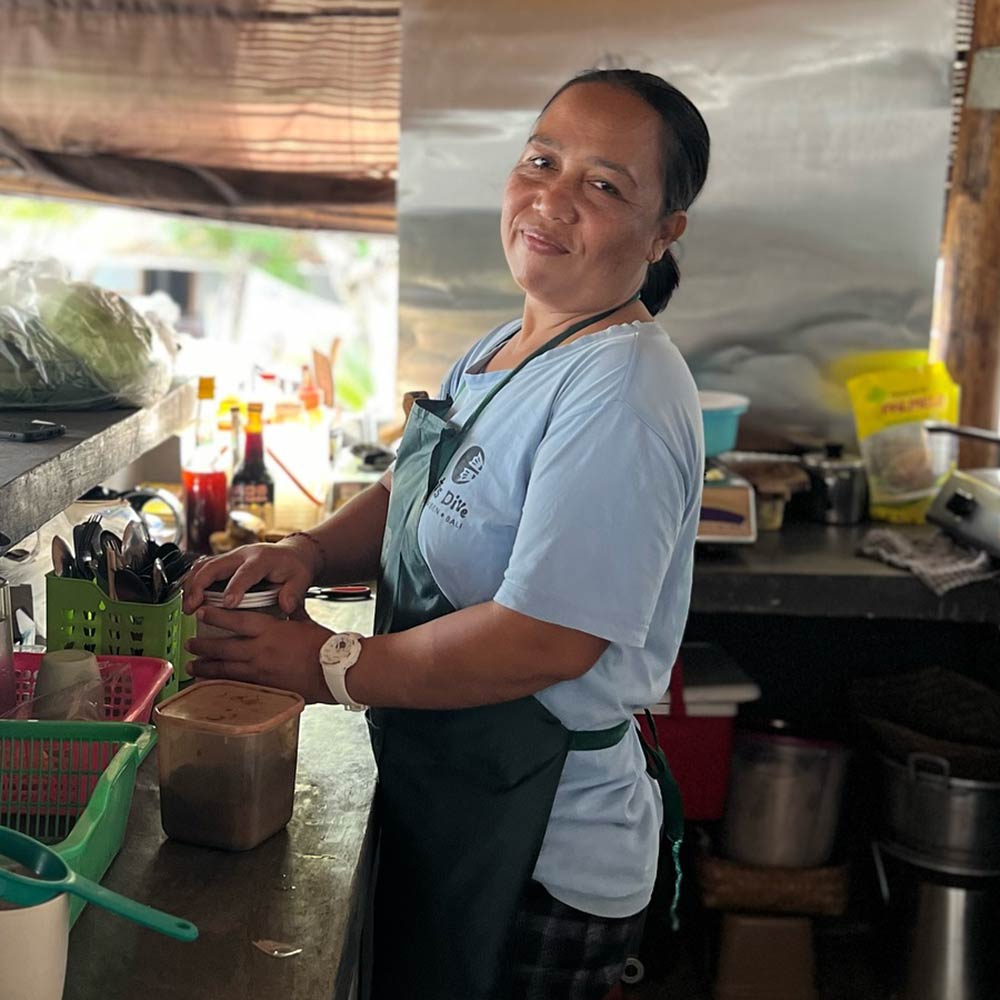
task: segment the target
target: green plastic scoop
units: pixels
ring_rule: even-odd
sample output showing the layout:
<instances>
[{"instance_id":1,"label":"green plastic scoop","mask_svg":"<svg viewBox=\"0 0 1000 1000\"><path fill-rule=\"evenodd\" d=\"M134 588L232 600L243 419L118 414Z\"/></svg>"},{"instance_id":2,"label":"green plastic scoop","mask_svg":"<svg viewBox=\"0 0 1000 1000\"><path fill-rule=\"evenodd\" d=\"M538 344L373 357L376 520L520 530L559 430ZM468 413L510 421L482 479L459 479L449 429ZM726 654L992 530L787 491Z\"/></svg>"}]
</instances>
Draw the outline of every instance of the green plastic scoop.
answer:
<instances>
[{"instance_id":1,"label":"green plastic scoop","mask_svg":"<svg viewBox=\"0 0 1000 1000\"><path fill-rule=\"evenodd\" d=\"M73 894L155 931L182 941L192 941L198 937L198 930L193 924L125 897L73 872L56 852L31 837L0 825L0 897L20 906L30 906L44 902L64 892Z\"/></svg>"}]
</instances>

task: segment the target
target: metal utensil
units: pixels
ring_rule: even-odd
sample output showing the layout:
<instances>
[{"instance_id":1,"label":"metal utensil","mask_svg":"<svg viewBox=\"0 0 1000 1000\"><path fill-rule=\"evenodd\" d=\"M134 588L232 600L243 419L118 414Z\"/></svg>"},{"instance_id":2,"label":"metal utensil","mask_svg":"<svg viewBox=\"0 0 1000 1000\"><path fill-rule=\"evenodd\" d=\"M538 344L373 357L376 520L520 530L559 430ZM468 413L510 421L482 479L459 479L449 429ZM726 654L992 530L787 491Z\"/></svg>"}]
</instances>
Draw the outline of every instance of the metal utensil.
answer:
<instances>
[{"instance_id":1,"label":"metal utensil","mask_svg":"<svg viewBox=\"0 0 1000 1000\"><path fill-rule=\"evenodd\" d=\"M150 588L134 570L118 565L114 575L117 596L113 599L122 601L138 603L152 603L153 597Z\"/></svg>"},{"instance_id":2,"label":"metal utensil","mask_svg":"<svg viewBox=\"0 0 1000 1000\"><path fill-rule=\"evenodd\" d=\"M137 572L141 570L145 560L146 544L142 534L141 523L133 521L126 526L122 539L122 551L123 561L119 564L123 568L127 568Z\"/></svg>"},{"instance_id":3,"label":"metal utensil","mask_svg":"<svg viewBox=\"0 0 1000 1000\"><path fill-rule=\"evenodd\" d=\"M167 588L168 582L167 576L161 559L158 557L154 559L151 574L151 586L154 603L160 603Z\"/></svg>"},{"instance_id":4,"label":"metal utensil","mask_svg":"<svg viewBox=\"0 0 1000 1000\"><path fill-rule=\"evenodd\" d=\"M167 579L170 583L178 581L186 574L191 564L186 555L178 550L171 552L164 556L161 549L160 559Z\"/></svg>"},{"instance_id":5,"label":"metal utensil","mask_svg":"<svg viewBox=\"0 0 1000 1000\"><path fill-rule=\"evenodd\" d=\"M104 550L109 544L120 554L122 550L122 545L121 540L114 532L106 530L102 530L100 534L100 541L101 549Z\"/></svg>"},{"instance_id":6,"label":"metal utensil","mask_svg":"<svg viewBox=\"0 0 1000 1000\"><path fill-rule=\"evenodd\" d=\"M62 577L74 577L74 559L69 546L61 536L55 534L52 539L51 549L53 568L56 575Z\"/></svg>"},{"instance_id":7,"label":"metal utensil","mask_svg":"<svg viewBox=\"0 0 1000 1000\"><path fill-rule=\"evenodd\" d=\"M140 903L114 892L75 873L57 853L33 838L5 827L0 827L0 896L19 906L30 906L44 902L64 892L77 896L160 933L181 941L194 941L198 936L198 929L190 922ZM19 873L5 866L4 859L10 859L20 868Z\"/></svg>"}]
</instances>

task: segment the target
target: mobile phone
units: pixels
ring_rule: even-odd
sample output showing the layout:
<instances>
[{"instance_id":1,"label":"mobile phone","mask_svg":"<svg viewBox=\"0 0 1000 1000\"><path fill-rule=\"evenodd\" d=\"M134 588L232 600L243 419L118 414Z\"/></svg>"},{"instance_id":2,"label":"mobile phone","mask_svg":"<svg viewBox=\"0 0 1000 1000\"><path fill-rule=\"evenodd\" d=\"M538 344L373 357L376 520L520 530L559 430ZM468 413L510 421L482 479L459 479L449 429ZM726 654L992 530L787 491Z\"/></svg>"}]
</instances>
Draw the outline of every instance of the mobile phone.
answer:
<instances>
[{"instance_id":1,"label":"mobile phone","mask_svg":"<svg viewBox=\"0 0 1000 1000\"><path fill-rule=\"evenodd\" d=\"M33 420L22 418L14 418L7 416L0 416L0 440L9 440L23 442L30 442L44 440L56 437L65 433L66 429L65 425L45 420Z\"/></svg>"}]
</instances>

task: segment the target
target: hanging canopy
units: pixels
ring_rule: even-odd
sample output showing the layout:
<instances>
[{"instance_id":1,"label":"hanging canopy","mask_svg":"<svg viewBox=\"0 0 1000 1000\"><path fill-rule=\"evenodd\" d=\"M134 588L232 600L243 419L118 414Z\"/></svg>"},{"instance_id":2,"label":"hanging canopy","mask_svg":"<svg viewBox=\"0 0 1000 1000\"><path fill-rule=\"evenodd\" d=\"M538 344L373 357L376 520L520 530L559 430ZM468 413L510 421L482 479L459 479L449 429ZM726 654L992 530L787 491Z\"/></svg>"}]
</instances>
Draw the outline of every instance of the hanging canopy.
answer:
<instances>
[{"instance_id":1,"label":"hanging canopy","mask_svg":"<svg viewBox=\"0 0 1000 1000\"><path fill-rule=\"evenodd\" d=\"M399 0L0 0L0 193L57 197L198 215L231 221L375 232L394 232L400 77Z\"/></svg>"}]
</instances>

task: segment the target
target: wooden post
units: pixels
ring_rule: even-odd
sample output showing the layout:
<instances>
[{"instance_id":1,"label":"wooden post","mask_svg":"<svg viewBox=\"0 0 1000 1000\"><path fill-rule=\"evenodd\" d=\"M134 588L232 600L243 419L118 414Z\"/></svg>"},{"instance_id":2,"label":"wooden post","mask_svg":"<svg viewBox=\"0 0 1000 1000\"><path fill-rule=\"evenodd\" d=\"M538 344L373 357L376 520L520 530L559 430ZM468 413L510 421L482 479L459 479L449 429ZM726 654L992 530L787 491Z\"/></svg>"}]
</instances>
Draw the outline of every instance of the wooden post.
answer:
<instances>
[{"instance_id":1,"label":"wooden post","mask_svg":"<svg viewBox=\"0 0 1000 1000\"><path fill-rule=\"evenodd\" d=\"M962 392L961 423L994 430L1000 425L1000 0L976 0L974 25L969 60L969 83L961 116L952 173L952 185L946 215L932 333L932 356L944 360ZM973 441L962 441L960 464L963 468L996 465L996 447Z\"/></svg>"}]
</instances>

